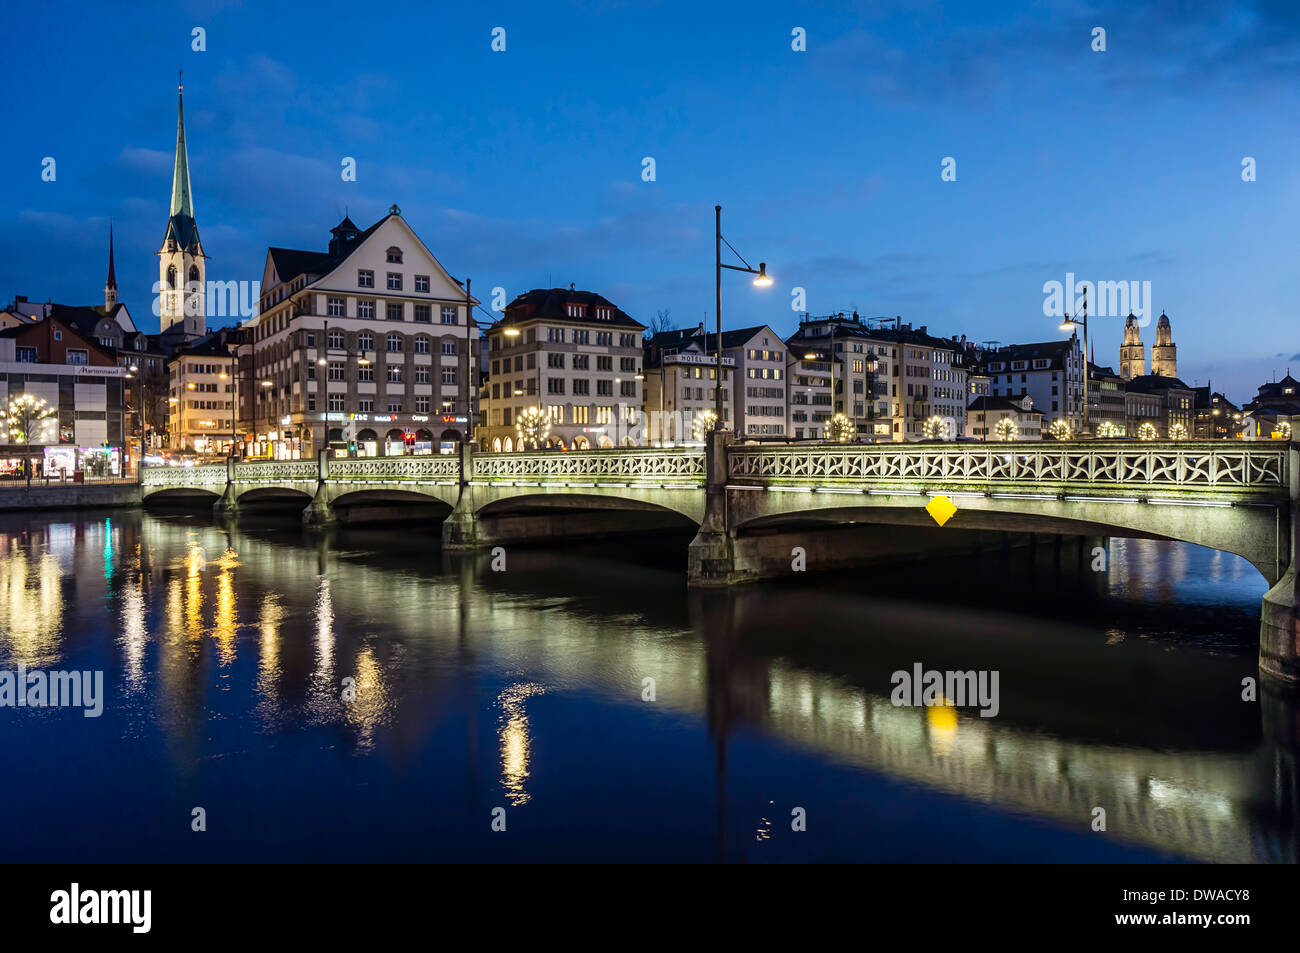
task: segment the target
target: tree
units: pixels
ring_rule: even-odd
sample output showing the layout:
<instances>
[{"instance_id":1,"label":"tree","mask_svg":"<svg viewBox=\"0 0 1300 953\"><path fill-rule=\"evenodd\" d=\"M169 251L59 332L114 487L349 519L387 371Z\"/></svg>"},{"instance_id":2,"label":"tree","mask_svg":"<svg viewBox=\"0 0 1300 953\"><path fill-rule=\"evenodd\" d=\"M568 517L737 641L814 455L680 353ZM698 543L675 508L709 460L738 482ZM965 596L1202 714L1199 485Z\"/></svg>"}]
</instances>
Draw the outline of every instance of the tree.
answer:
<instances>
[{"instance_id":1,"label":"tree","mask_svg":"<svg viewBox=\"0 0 1300 953\"><path fill-rule=\"evenodd\" d=\"M1059 441L1066 441L1071 439L1072 433L1069 422L1062 418L1058 418L1051 423L1048 432L1052 439Z\"/></svg>"},{"instance_id":2,"label":"tree","mask_svg":"<svg viewBox=\"0 0 1300 953\"><path fill-rule=\"evenodd\" d=\"M856 435L856 426L844 413L837 413L830 420L827 432L829 438L839 443L849 443Z\"/></svg>"},{"instance_id":3,"label":"tree","mask_svg":"<svg viewBox=\"0 0 1300 953\"><path fill-rule=\"evenodd\" d=\"M9 433L12 442L25 444L27 455L24 460L24 470L26 481L30 486L32 471L30 454L33 437L40 438L45 427L44 421L56 416L56 411L41 398L25 393L10 399L7 410Z\"/></svg>"},{"instance_id":4,"label":"tree","mask_svg":"<svg viewBox=\"0 0 1300 953\"><path fill-rule=\"evenodd\" d=\"M995 437L998 441L1015 441L1019 436L1019 428L1015 421L1011 418L1001 418L994 427Z\"/></svg>"},{"instance_id":5,"label":"tree","mask_svg":"<svg viewBox=\"0 0 1300 953\"><path fill-rule=\"evenodd\" d=\"M717 423L717 414L712 410L703 410L697 412L692 425L692 436L694 440L702 442L706 439L708 433L714 429Z\"/></svg>"},{"instance_id":6,"label":"tree","mask_svg":"<svg viewBox=\"0 0 1300 953\"><path fill-rule=\"evenodd\" d=\"M533 406L522 410L516 419L516 427L520 448L525 449L530 448L539 449L549 434L551 423L541 407Z\"/></svg>"},{"instance_id":7,"label":"tree","mask_svg":"<svg viewBox=\"0 0 1300 953\"><path fill-rule=\"evenodd\" d=\"M670 317L670 313L671 309L666 308L657 310L655 317L649 320L645 335L648 337L652 337L656 334L675 329Z\"/></svg>"}]
</instances>

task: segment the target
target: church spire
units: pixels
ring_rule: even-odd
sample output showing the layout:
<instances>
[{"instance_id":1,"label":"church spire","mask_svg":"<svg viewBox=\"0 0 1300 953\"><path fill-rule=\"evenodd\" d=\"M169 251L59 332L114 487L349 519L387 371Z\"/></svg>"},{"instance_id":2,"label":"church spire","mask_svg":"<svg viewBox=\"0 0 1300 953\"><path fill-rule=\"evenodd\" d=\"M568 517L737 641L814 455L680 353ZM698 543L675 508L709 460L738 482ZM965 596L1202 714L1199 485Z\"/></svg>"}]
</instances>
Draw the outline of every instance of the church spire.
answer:
<instances>
[{"instance_id":1,"label":"church spire","mask_svg":"<svg viewBox=\"0 0 1300 953\"><path fill-rule=\"evenodd\" d=\"M107 281L104 289L105 295L105 310L111 310L117 303L118 290L115 275L112 223L110 219L110 240Z\"/></svg>"},{"instance_id":2,"label":"church spire","mask_svg":"<svg viewBox=\"0 0 1300 953\"><path fill-rule=\"evenodd\" d=\"M183 113L183 83L178 80L178 114L174 171L170 212L171 216L182 216L193 219L193 204L189 176ZM183 78L183 71L179 76Z\"/></svg>"}]
</instances>

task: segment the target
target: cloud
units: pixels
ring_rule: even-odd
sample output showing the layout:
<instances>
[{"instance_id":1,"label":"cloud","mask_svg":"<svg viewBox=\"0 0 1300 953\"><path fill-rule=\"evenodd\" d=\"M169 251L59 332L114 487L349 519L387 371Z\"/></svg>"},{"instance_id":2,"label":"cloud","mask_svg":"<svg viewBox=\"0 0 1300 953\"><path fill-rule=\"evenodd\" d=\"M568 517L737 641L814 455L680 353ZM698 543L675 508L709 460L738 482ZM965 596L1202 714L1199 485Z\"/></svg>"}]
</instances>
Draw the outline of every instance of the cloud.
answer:
<instances>
[{"instance_id":1,"label":"cloud","mask_svg":"<svg viewBox=\"0 0 1300 953\"><path fill-rule=\"evenodd\" d=\"M817 65L854 85L871 98L902 105L979 104L1040 82L1044 72L1070 73L1072 81L1133 93L1148 101L1152 93L1199 98L1236 95L1249 85L1255 97L1261 88L1289 92L1300 63L1300 5L1266 0L1204 0L1198 3L1170 0L1133 4L1128 2L1083 5L1067 1L1038 3L999 22L996 15L987 16L988 25L950 27L949 12L937 5L906 15L880 17L871 30L856 27L831 41L817 57ZM1092 51L1092 30L1099 26L1106 30L1106 52Z\"/></svg>"}]
</instances>

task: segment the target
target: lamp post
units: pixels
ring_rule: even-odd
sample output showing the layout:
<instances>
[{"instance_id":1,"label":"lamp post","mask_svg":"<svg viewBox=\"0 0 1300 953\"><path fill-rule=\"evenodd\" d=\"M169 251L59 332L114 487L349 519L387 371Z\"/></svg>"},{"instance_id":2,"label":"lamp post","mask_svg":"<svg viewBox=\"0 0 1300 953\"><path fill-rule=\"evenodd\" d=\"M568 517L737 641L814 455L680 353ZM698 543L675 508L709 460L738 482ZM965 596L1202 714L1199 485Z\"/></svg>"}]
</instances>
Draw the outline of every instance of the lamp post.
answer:
<instances>
[{"instance_id":1,"label":"lamp post","mask_svg":"<svg viewBox=\"0 0 1300 953\"><path fill-rule=\"evenodd\" d=\"M1088 335L1087 312L1087 290L1085 286L1083 299L1082 316L1072 319L1067 315L1060 326L1061 331L1074 331L1078 326L1083 328L1083 388L1082 425L1079 432L1080 439L1092 436L1089 426L1088 385Z\"/></svg>"},{"instance_id":2,"label":"lamp post","mask_svg":"<svg viewBox=\"0 0 1300 953\"><path fill-rule=\"evenodd\" d=\"M716 345L715 412L716 418L713 429L722 429L724 425L722 390L723 377L722 354L721 277L723 268L756 275L752 284L759 287L769 287L773 280L767 275L765 263L761 261L759 269L754 270L722 236L720 223L721 205L715 205L715 289ZM724 243L744 263L744 267L721 263L721 248Z\"/></svg>"}]
</instances>

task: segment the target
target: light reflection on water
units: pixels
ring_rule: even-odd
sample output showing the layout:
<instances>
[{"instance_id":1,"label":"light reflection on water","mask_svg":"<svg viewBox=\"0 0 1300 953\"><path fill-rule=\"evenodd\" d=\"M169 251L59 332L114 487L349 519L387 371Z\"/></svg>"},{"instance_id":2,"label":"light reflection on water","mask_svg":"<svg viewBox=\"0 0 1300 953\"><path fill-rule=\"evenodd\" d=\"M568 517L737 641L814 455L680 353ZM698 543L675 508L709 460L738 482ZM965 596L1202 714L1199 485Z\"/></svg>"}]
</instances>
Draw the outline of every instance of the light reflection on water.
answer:
<instances>
[{"instance_id":1,"label":"light reflection on water","mask_svg":"<svg viewBox=\"0 0 1300 953\"><path fill-rule=\"evenodd\" d=\"M291 526L220 528L201 519L116 514L107 519L0 520L0 666L106 668L106 715L92 722L75 713L0 709L0 731L29 777L49 778L49 786L6 790L0 809L26 823L0 856L118 859L346 859L514 859L900 859L920 841L920 859L1108 860L1168 858L1295 862L1295 705L1268 697L1264 706L1240 701L1240 678L1252 674L1261 577L1241 559L1181 544L1112 540L1108 574L1045 568L1021 554L912 569L862 572L717 593L688 594L682 579L679 538L654 546L511 551L509 573L491 573L485 557L441 555L431 537L405 529L312 537ZM1003 697L997 719L959 708L901 709L889 703L890 673L919 661L929 668L998 669ZM181 819L195 803L230 819L223 838L195 844ZM490 811L506 807L516 839L490 840ZM789 831L791 804L809 808L808 831ZM1108 833L1090 833L1091 809L1107 807ZM642 700L644 678L655 678L655 701ZM324 849L324 830L351 846ZM88 788L84 765L101 764Z\"/></svg>"}]
</instances>

